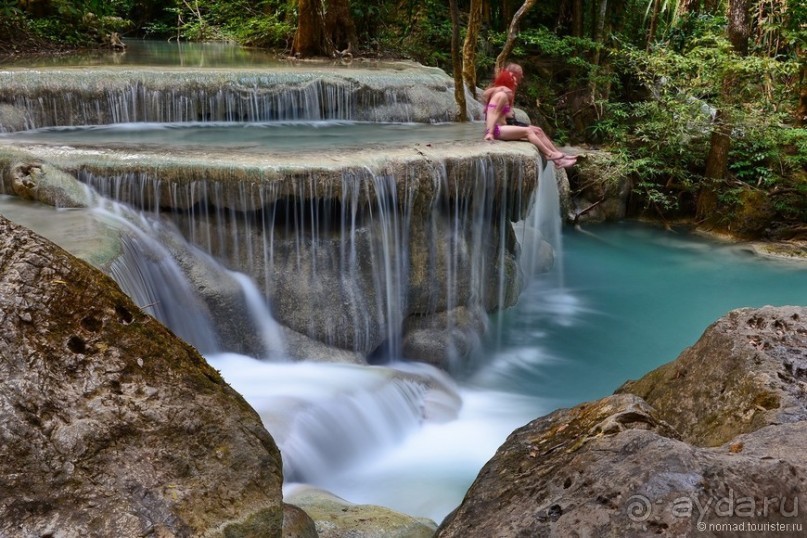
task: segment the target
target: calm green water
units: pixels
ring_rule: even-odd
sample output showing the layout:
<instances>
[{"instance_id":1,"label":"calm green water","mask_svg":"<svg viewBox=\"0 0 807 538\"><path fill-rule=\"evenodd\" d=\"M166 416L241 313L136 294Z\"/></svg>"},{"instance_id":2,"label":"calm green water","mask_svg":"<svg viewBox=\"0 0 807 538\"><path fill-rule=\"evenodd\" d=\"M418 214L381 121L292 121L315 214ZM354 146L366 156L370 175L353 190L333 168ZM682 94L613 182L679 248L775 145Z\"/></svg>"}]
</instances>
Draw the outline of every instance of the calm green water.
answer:
<instances>
[{"instance_id":1,"label":"calm green water","mask_svg":"<svg viewBox=\"0 0 807 538\"><path fill-rule=\"evenodd\" d=\"M349 65L354 68L363 66L378 67L378 62L335 60L326 63L320 62L290 61L281 57L274 51L246 48L230 43L197 43L155 40L125 39L126 51L98 50L79 51L68 54L48 54L7 57L0 56L0 67L28 67L32 68L53 67L135 66L152 67L160 66L202 68L265 67L289 66L294 65L306 69L314 65L336 68Z\"/></svg>"},{"instance_id":2,"label":"calm green water","mask_svg":"<svg viewBox=\"0 0 807 538\"><path fill-rule=\"evenodd\" d=\"M20 67L58 67L75 66L82 67L123 65L130 66L176 66L199 67L230 67L281 64L276 54L260 50L243 48L227 43L188 43L184 42L126 39L126 51L113 51L109 49L80 51L67 54L49 54L22 56L16 56L12 58L0 58L0 65Z\"/></svg>"},{"instance_id":3,"label":"calm green water","mask_svg":"<svg viewBox=\"0 0 807 538\"><path fill-rule=\"evenodd\" d=\"M558 406L568 406L610 394L627 379L637 378L654 368L677 357L687 347L695 343L707 326L734 308L770 305L807 305L807 263L768 260L754 255L740 246L721 243L682 232L668 232L635 222L611 225L585 226L582 232L567 228L563 235L563 277L556 273L536 278L515 308L497 316L486 352L487 365L469 381L473 385L541 397Z\"/></svg>"}]
</instances>

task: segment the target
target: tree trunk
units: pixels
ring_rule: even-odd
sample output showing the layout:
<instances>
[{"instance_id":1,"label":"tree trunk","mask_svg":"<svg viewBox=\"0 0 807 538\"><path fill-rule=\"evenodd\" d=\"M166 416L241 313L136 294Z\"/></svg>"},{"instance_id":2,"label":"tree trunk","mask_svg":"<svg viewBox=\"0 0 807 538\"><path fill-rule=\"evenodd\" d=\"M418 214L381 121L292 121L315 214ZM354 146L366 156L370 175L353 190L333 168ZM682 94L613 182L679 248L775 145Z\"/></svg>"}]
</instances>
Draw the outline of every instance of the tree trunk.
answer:
<instances>
[{"instance_id":1,"label":"tree trunk","mask_svg":"<svg viewBox=\"0 0 807 538\"><path fill-rule=\"evenodd\" d=\"M731 145L731 134L733 127L733 123L727 110L736 91L735 84L735 76L731 73L725 73L721 89L721 104L716 114L714 129L711 138L710 149L706 159L706 165L704 174L707 180L721 181L726 178L728 167L728 158ZM748 38L750 34L749 21L749 0L730 0L727 33L735 52L743 56L748 52ZM697 211L698 215L703 218L708 217L706 204L714 200L714 192L711 186L707 183L698 195Z\"/></svg>"},{"instance_id":2,"label":"tree trunk","mask_svg":"<svg viewBox=\"0 0 807 538\"><path fill-rule=\"evenodd\" d=\"M800 78L800 95L799 104L796 113L796 124L800 127L807 125L807 64L802 63L802 66Z\"/></svg>"},{"instance_id":3,"label":"tree trunk","mask_svg":"<svg viewBox=\"0 0 807 538\"><path fill-rule=\"evenodd\" d=\"M503 21L507 21L512 20L513 14L513 0L502 0L502 8L501 15Z\"/></svg>"},{"instance_id":4,"label":"tree trunk","mask_svg":"<svg viewBox=\"0 0 807 538\"><path fill-rule=\"evenodd\" d=\"M468 120L466 110L467 110L463 80L463 70L462 57L460 51L459 12L457 4L457 0L449 0L452 27L451 50L454 84L454 92L455 98L458 108L458 120L464 122Z\"/></svg>"},{"instance_id":5,"label":"tree trunk","mask_svg":"<svg viewBox=\"0 0 807 538\"><path fill-rule=\"evenodd\" d=\"M646 50L649 51L654 40L655 40L656 30L657 32L658 19L661 7L661 0L652 0L652 10L649 25L646 42Z\"/></svg>"},{"instance_id":6,"label":"tree trunk","mask_svg":"<svg viewBox=\"0 0 807 538\"><path fill-rule=\"evenodd\" d=\"M593 27L592 39L596 44L601 45L604 39L604 31L607 12L608 0L599 0L597 6L598 8L595 14L595 21ZM599 66L601 53L600 54L601 47L598 46L595 51L592 63Z\"/></svg>"},{"instance_id":7,"label":"tree trunk","mask_svg":"<svg viewBox=\"0 0 807 538\"><path fill-rule=\"evenodd\" d=\"M466 31L466 35L462 51L462 77L467 87L475 98L477 97L476 54L477 41L482 17L482 8L483 0L471 0L468 24Z\"/></svg>"},{"instance_id":8,"label":"tree trunk","mask_svg":"<svg viewBox=\"0 0 807 538\"><path fill-rule=\"evenodd\" d=\"M734 50L739 56L746 56L748 52L748 47L749 37L751 33L749 10L749 0L731 0L729 7L729 17L727 33Z\"/></svg>"},{"instance_id":9,"label":"tree trunk","mask_svg":"<svg viewBox=\"0 0 807 538\"><path fill-rule=\"evenodd\" d=\"M519 9L515 14L509 26L508 33L505 43L501 52L497 57L495 64L497 70L503 68L507 59L512 51L518 34L518 30L520 21L523 17L533 6L536 2L536 0L525 0L524 4Z\"/></svg>"},{"instance_id":10,"label":"tree trunk","mask_svg":"<svg viewBox=\"0 0 807 538\"><path fill-rule=\"evenodd\" d=\"M298 0L298 25L292 47L292 53L301 57L322 56L333 57L337 55L344 55L356 49L357 39L355 25L349 10L348 0L329 0L325 12L322 0Z\"/></svg>"},{"instance_id":11,"label":"tree trunk","mask_svg":"<svg viewBox=\"0 0 807 538\"><path fill-rule=\"evenodd\" d=\"M583 0L572 0L572 21L571 34L575 37L582 37L584 30L584 5Z\"/></svg>"},{"instance_id":12,"label":"tree trunk","mask_svg":"<svg viewBox=\"0 0 807 538\"><path fill-rule=\"evenodd\" d=\"M357 50L357 37L355 25L351 15L348 0L328 0L327 5L327 10L325 14L325 25L326 35L330 42L331 50L327 51L332 55L335 53L342 55L348 53L352 53Z\"/></svg>"},{"instance_id":13,"label":"tree trunk","mask_svg":"<svg viewBox=\"0 0 807 538\"><path fill-rule=\"evenodd\" d=\"M294 38L292 48L292 54L305 57L322 55L327 47L325 46L324 23L321 0L298 0L298 25Z\"/></svg>"},{"instance_id":14,"label":"tree trunk","mask_svg":"<svg viewBox=\"0 0 807 538\"><path fill-rule=\"evenodd\" d=\"M711 138L710 151L706 163L705 176L710 179L722 180L725 176L728 163L728 153L730 148L731 132L731 123L726 116L723 108L717 111L714 123L713 132Z\"/></svg>"}]
</instances>

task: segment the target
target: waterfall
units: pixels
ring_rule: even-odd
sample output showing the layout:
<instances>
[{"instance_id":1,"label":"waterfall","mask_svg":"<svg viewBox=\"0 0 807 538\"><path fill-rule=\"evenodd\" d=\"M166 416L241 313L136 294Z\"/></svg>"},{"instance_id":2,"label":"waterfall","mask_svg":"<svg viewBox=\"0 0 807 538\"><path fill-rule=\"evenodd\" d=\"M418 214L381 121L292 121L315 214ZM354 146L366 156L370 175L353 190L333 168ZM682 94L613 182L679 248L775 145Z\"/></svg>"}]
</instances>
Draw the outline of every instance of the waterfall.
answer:
<instances>
[{"instance_id":1,"label":"waterfall","mask_svg":"<svg viewBox=\"0 0 807 538\"><path fill-rule=\"evenodd\" d=\"M555 253L555 265L562 284L563 271L562 229L563 224L560 205L560 197L555 170L554 166L546 165L536 195L535 218L536 227L552 247Z\"/></svg>"},{"instance_id":2,"label":"waterfall","mask_svg":"<svg viewBox=\"0 0 807 538\"><path fill-rule=\"evenodd\" d=\"M461 402L453 382L436 370L426 367L398 369L349 365L314 363L282 364L264 362L233 354L209 355L208 360L252 403L283 453L285 482L301 481L325 486L334 475L372 458L396 445L423 425L456 418Z\"/></svg>"},{"instance_id":3,"label":"waterfall","mask_svg":"<svg viewBox=\"0 0 807 538\"><path fill-rule=\"evenodd\" d=\"M467 355L484 324L485 312L515 304L519 289L510 216L519 213L529 194L522 191L529 181L523 162L486 156L465 161L436 160L398 166L393 172L368 165L335 170L325 177L320 170L300 171L279 181L255 181L236 168L213 171L207 180L196 169L104 173L81 169L79 179L100 193L171 221L188 241L228 268L248 275L277 320L288 329L340 350L398 358L414 349L411 340L406 351L402 348L402 332L410 319L429 324L406 329L429 331L440 322L450 357Z\"/></svg>"},{"instance_id":4,"label":"waterfall","mask_svg":"<svg viewBox=\"0 0 807 538\"><path fill-rule=\"evenodd\" d=\"M156 237L161 233L158 224L136 215L125 207L100 200L101 205L96 210L100 218L112 221L124 231L120 237L122 255L114 260L106 271L119 285L144 311L151 314L185 340L204 353L217 352L219 347L216 329L208 309L200 300L171 253Z\"/></svg>"},{"instance_id":5,"label":"waterfall","mask_svg":"<svg viewBox=\"0 0 807 538\"><path fill-rule=\"evenodd\" d=\"M277 361L286 359L288 350L286 340L281 328L272 315L264 298L252 280L245 274L233 271L228 271L233 279L240 285L244 295L247 310L265 350L267 358Z\"/></svg>"},{"instance_id":6,"label":"waterfall","mask_svg":"<svg viewBox=\"0 0 807 538\"><path fill-rule=\"evenodd\" d=\"M405 509L416 499L412 513L439 519L454 506L476 472L508 432L534 415L519 412L533 404L495 392L460 389L444 372L414 361L430 361L450 371L463 366L486 330L488 313L514 306L523 285L518 263L519 240L513 222L526 217L538 176L535 147L526 143L485 144L473 126L445 131L431 126L405 133L372 122L438 122L454 120L453 81L441 71L407 64L393 68L322 70L286 66L281 69L162 69L4 70L0 76L0 130L5 130L0 151L11 145L77 177L107 199L92 211L121 229L118 254L103 267L140 306L194 346L258 412L283 453L285 480L309 482L349 499L377 504L384 495L392 508ZM481 105L469 99L471 117L479 119ZM539 244L520 241L524 250ZM13 132L51 126L38 132Z\"/></svg>"},{"instance_id":7,"label":"waterfall","mask_svg":"<svg viewBox=\"0 0 807 538\"><path fill-rule=\"evenodd\" d=\"M347 69L327 72L275 66L272 70L240 69L218 70L193 69L133 70L97 68L90 70L7 70L0 73L0 132L8 132L54 126L70 126L141 122L171 123L184 122L241 122L346 120L378 122L412 122L429 123L454 121L456 114L453 98L453 80L440 70L412 64L402 64L382 69ZM481 105L471 98L468 107L471 118L481 118Z\"/></svg>"},{"instance_id":8,"label":"waterfall","mask_svg":"<svg viewBox=\"0 0 807 538\"><path fill-rule=\"evenodd\" d=\"M560 209L560 198L554 166L547 162L540 175L538 188L535 192L530 211L525 219L516 224L515 228L521 247L520 267L527 277L548 271L547 260L551 261L558 276L558 283L561 288L563 271L562 262L562 217ZM551 255L547 254L547 248L551 246Z\"/></svg>"},{"instance_id":9,"label":"waterfall","mask_svg":"<svg viewBox=\"0 0 807 538\"><path fill-rule=\"evenodd\" d=\"M227 269L209 255L190 244L173 225L145 213L137 213L127 206L99 197L93 211L97 218L119 230L120 255L111 260L105 270L138 305L203 353L217 353L227 349L234 351L252 351L253 355L281 360L287 356L285 338L281 329L273 317L264 298L251 279L242 273ZM241 346L232 345L240 340Z\"/></svg>"}]
</instances>

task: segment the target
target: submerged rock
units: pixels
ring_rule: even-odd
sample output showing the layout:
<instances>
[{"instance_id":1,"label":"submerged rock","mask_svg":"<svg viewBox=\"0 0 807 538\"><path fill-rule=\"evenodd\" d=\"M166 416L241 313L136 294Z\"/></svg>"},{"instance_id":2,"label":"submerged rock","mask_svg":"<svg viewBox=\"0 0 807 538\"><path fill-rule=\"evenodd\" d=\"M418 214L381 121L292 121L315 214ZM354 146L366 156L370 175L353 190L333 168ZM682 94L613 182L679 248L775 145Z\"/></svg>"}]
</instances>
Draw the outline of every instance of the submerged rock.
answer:
<instances>
[{"instance_id":1,"label":"submerged rock","mask_svg":"<svg viewBox=\"0 0 807 538\"><path fill-rule=\"evenodd\" d=\"M353 504L326 491L308 487L302 487L288 495L287 501L305 511L314 521L319 538L342 538L346 537L359 538L431 538L437 526L431 520L409 516L381 506Z\"/></svg>"},{"instance_id":2,"label":"submerged rock","mask_svg":"<svg viewBox=\"0 0 807 538\"><path fill-rule=\"evenodd\" d=\"M442 522L436 536L442 538L576 536L604 537L687 536L751 536L775 532L777 536L803 536L804 516L798 512L807 483L807 456L802 448L807 442L807 398L805 388L807 352L807 307L764 308L735 310L714 324L693 347L685 351L678 359L621 388L619 394L544 416L513 432L480 473L460 506ZM652 406L635 394L646 395Z\"/></svg>"},{"instance_id":3,"label":"submerged rock","mask_svg":"<svg viewBox=\"0 0 807 538\"><path fill-rule=\"evenodd\" d=\"M488 321L486 313L481 309L473 309L465 307L459 307L448 311L444 311L437 314L409 317L404 324L403 354L407 358L428 363L449 370L453 364L469 356L472 351L480 346L480 336L487 331Z\"/></svg>"},{"instance_id":4,"label":"submerged rock","mask_svg":"<svg viewBox=\"0 0 807 538\"><path fill-rule=\"evenodd\" d=\"M91 536L280 536L282 523L281 464L278 449L253 409L194 350L136 307L109 278L35 234L0 217L0 424L0 535L26 537L53 535L67 538Z\"/></svg>"}]
</instances>

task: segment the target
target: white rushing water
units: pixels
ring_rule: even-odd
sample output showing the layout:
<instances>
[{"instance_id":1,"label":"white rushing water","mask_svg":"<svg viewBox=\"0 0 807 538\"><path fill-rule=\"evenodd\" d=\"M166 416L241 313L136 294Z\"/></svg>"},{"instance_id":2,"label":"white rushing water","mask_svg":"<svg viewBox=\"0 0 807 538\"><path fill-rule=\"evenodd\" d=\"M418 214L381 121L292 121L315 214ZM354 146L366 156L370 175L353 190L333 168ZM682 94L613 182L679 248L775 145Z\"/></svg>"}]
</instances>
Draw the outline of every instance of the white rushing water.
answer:
<instances>
[{"instance_id":1,"label":"white rushing water","mask_svg":"<svg viewBox=\"0 0 807 538\"><path fill-rule=\"evenodd\" d=\"M223 376L259 413L281 449L288 487L299 481L319 486L355 503L379 504L407 513L439 521L457 506L479 470L512 430L549 409L536 398L455 385L440 373L425 366L418 368L420 374L447 387L428 394L422 384L394 378L397 366L411 371L411 365L392 365L388 367L366 367L317 363L275 364L230 354L207 357L209 361ZM462 403L456 418L451 418L452 407L456 405L451 389L456 390ZM430 410L439 414L433 418L428 416Z\"/></svg>"},{"instance_id":2,"label":"white rushing water","mask_svg":"<svg viewBox=\"0 0 807 538\"><path fill-rule=\"evenodd\" d=\"M248 276L223 268L216 260L188 243L174 226L157 218L102 199L94 209L58 212L64 216L80 212L120 234L124 253L106 269L135 301L205 353L206 358L259 413L281 449L287 483L302 482L322 487L352 502L379 504L410 514L440 521L461 499L481 466L490 458L509 432L547 409L538 399L459 384L441 371L423 364L393 362L384 366L366 366L290 361L286 355L286 343L265 299ZM235 283L242 307L266 349L262 360L222 350L218 329L206 305L196 295L186 275L202 269ZM400 213L383 177L378 179L378 219L382 240L377 262L384 272L379 287L386 290L386 316L399 319L403 286L403 231L406 227L406 213ZM344 264L346 276L355 264L351 224L343 222ZM457 218L471 218L479 235L487 214L458 205L453 211ZM472 280L482 287L484 269L472 264ZM453 268L448 277L460 270L455 259L445 260ZM58 229L50 231L50 238L60 242ZM528 253L532 246L523 242L522 247Z\"/></svg>"}]
</instances>

